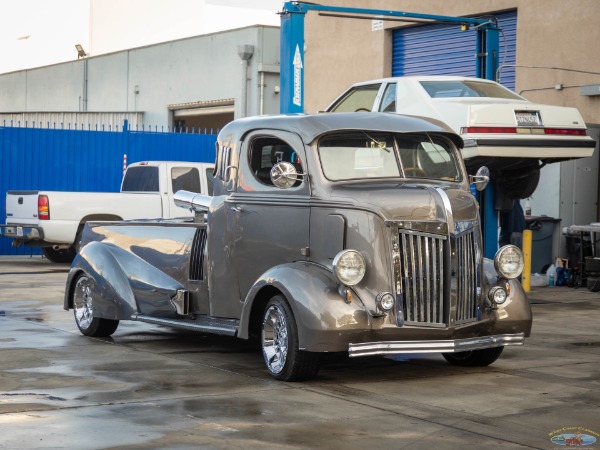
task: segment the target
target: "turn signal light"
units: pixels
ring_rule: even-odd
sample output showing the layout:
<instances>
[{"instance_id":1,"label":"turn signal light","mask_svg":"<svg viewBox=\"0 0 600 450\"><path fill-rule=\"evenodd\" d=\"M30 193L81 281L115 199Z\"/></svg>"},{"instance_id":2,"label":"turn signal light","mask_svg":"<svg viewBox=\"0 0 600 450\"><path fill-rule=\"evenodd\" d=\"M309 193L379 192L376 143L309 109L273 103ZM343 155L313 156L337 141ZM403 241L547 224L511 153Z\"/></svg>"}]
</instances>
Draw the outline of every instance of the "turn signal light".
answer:
<instances>
[{"instance_id":1,"label":"turn signal light","mask_svg":"<svg viewBox=\"0 0 600 450\"><path fill-rule=\"evenodd\" d=\"M38 216L39 220L49 220L50 218L49 201L48 196L44 195L39 195L38 198Z\"/></svg>"}]
</instances>

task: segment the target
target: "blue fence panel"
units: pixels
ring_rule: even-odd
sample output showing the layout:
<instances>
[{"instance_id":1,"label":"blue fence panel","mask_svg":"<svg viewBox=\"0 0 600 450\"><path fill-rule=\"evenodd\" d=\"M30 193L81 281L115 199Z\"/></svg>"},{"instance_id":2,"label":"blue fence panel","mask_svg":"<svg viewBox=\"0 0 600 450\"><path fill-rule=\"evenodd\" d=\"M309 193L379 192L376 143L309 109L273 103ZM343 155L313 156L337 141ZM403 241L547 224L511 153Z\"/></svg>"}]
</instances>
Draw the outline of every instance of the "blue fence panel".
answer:
<instances>
[{"instance_id":1,"label":"blue fence panel","mask_svg":"<svg viewBox=\"0 0 600 450\"><path fill-rule=\"evenodd\" d=\"M5 199L7 190L36 190L114 192L119 191L123 172L123 155L127 154L127 163L148 160L161 160L214 162L216 134L201 134L153 131L131 131L125 126L124 131L94 130L65 123L64 128L44 128L0 126L0 195L2 199L0 206L0 221L6 220ZM0 255L40 254L39 249L32 247L12 247L9 240L0 236Z\"/></svg>"}]
</instances>

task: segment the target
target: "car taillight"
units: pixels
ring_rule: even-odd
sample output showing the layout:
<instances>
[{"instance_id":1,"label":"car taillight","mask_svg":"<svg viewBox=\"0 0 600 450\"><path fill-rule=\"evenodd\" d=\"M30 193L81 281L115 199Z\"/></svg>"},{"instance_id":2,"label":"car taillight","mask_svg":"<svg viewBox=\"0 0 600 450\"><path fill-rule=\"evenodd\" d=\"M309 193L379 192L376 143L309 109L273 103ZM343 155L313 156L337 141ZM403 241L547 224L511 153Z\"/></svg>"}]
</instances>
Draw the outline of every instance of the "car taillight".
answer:
<instances>
[{"instance_id":1,"label":"car taillight","mask_svg":"<svg viewBox=\"0 0 600 450\"><path fill-rule=\"evenodd\" d=\"M490 127L477 126L473 127L463 127L460 132L463 134L537 134L560 135L579 136L587 136L586 129L551 128L542 128L534 127L536 128L522 127Z\"/></svg>"},{"instance_id":2,"label":"car taillight","mask_svg":"<svg viewBox=\"0 0 600 450\"><path fill-rule=\"evenodd\" d=\"M571 129L551 128L545 128L544 130L545 134L565 135L578 136L585 136L587 135L586 130L582 129Z\"/></svg>"},{"instance_id":3,"label":"car taillight","mask_svg":"<svg viewBox=\"0 0 600 450\"><path fill-rule=\"evenodd\" d=\"M39 220L48 220L50 219L50 215L49 202L48 196L44 195L39 195L38 198L38 216Z\"/></svg>"}]
</instances>

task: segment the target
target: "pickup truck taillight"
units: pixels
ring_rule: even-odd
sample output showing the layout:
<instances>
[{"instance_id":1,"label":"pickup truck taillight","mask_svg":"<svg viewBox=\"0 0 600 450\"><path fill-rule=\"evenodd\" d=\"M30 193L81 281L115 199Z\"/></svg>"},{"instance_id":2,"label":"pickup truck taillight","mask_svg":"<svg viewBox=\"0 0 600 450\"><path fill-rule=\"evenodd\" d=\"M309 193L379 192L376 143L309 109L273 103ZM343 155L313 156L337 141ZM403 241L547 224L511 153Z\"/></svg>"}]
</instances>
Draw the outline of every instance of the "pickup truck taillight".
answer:
<instances>
[{"instance_id":1,"label":"pickup truck taillight","mask_svg":"<svg viewBox=\"0 0 600 450\"><path fill-rule=\"evenodd\" d=\"M49 200L47 195L39 195L38 198L38 216L39 220L50 220Z\"/></svg>"}]
</instances>

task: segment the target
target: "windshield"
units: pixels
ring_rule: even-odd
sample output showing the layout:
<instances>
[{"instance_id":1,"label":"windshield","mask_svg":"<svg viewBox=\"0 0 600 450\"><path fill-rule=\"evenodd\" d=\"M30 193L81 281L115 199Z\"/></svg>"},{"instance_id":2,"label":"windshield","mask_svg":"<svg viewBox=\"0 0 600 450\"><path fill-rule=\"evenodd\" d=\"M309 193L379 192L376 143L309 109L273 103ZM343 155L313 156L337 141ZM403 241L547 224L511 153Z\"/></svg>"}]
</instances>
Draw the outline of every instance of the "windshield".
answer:
<instances>
[{"instance_id":1,"label":"windshield","mask_svg":"<svg viewBox=\"0 0 600 450\"><path fill-rule=\"evenodd\" d=\"M327 136L319 141L319 153L322 169L326 178L333 181L400 177L405 178L422 178L452 181L461 181L461 175L458 162L455 157L452 144L442 137L426 134L411 135L374 132L354 132Z\"/></svg>"},{"instance_id":2,"label":"windshield","mask_svg":"<svg viewBox=\"0 0 600 450\"><path fill-rule=\"evenodd\" d=\"M421 81L420 83L427 92L433 98L466 98L481 97L520 100L524 100L523 98L498 84L466 80L448 80L446 81Z\"/></svg>"}]
</instances>

